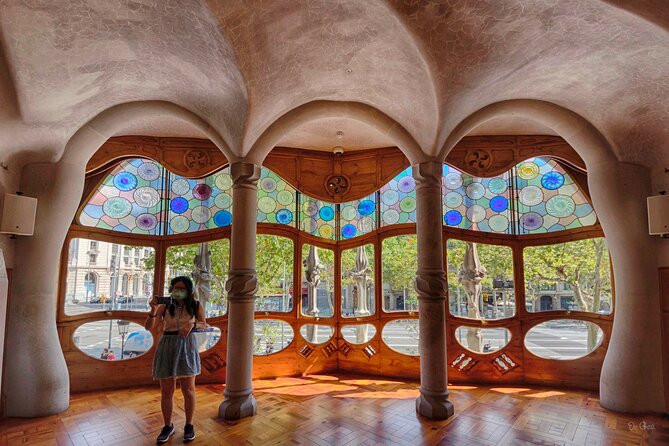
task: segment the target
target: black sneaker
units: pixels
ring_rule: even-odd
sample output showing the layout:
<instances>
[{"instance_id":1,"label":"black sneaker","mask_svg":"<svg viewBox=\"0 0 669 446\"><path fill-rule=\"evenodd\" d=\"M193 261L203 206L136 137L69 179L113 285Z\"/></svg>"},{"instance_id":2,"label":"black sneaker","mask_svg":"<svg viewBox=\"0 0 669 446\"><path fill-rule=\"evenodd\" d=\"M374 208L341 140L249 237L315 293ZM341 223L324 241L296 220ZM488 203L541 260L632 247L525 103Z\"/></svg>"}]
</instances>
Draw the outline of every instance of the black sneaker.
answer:
<instances>
[{"instance_id":1,"label":"black sneaker","mask_svg":"<svg viewBox=\"0 0 669 446\"><path fill-rule=\"evenodd\" d=\"M195 433L194 426L191 424L186 424L184 427L184 436L183 440L186 442L195 439Z\"/></svg>"},{"instance_id":2,"label":"black sneaker","mask_svg":"<svg viewBox=\"0 0 669 446\"><path fill-rule=\"evenodd\" d=\"M163 427L160 434L159 435L156 440L156 443L165 443L168 441L169 437L175 433L174 425L172 423L171 425Z\"/></svg>"}]
</instances>

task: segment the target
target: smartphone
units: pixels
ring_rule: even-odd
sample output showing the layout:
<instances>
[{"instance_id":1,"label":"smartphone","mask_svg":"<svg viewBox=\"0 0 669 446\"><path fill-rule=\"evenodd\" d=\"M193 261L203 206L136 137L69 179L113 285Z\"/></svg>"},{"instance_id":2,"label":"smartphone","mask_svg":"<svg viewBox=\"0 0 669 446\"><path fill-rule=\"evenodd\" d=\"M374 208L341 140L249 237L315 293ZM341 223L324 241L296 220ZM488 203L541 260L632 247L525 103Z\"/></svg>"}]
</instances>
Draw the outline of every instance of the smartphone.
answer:
<instances>
[{"instance_id":1,"label":"smartphone","mask_svg":"<svg viewBox=\"0 0 669 446\"><path fill-rule=\"evenodd\" d=\"M172 298L169 296L157 296L156 299L158 303L158 304L169 305L171 302Z\"/></svg>"}]
</instances>

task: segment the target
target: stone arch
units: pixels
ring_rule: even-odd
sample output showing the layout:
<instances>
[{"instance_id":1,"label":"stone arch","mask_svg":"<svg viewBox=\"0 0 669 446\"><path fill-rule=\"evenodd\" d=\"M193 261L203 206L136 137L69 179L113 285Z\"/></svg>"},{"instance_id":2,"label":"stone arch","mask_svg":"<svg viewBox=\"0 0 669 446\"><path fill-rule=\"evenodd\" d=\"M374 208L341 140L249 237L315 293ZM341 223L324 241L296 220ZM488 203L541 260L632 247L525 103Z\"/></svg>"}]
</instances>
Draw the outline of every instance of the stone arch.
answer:
<instances>
[{"instance_id":1,"label":"stone arch","mask_svg":"<svg viewBox=\"0 0 669 446\"><path fill-rule=\"evenodd\" d=\"M103 111L85 124L70 138L60 159L54 163L34 163L24 167L21 180L23 192L30 196L37 197L39 201L33 237L22 237L16 241L15 269L19 272L12 286L13 303L8 314L8 345L5 375L7 416L31 417L51 415L66 410L69 404L69 380L67 366L59 343L56 322L56 306L60 253L83 191L86 164L95 151L126 122L135 118L151 116L172 116L188 122L208 136L230 160L238 159L225 140L204 120L195 114L177 105L162 101L145 101L120 104ZM25 323L42 330L24 330Z\"/></svg>"},{"instance_id":2,"label":"stone arch","mask_svg":"<svg viewBox=\"0 0 669 446\"><path fill-rule=\"evenodd\" d=\"M306 103L289 111L273 122L253 144L245 158L250 162L260 165L264 159L280 140L282 136L303 124L307 122L324 118L339 117L347 117L361 122L371 126L392 138L412 164L424 161L428 158L413 136L405 128L392 118L374 107L358 102L319 100Z\"/></svg>"},{"instance_id":3,"label":"stone arch","mask_svg":"<svg viewBox=\"0 0 669 446\"><path fill-rule=\"evenodd\" d=\"M442 162L455 144L477 126L498 116L518 116L535 121L552 129L569 143L584 159L588 172L588 182L593 204L605 234L613 266L616 291L615 318L609 346L600 376L600 400L603 407L613 410L635 413L664 411L664 404L659 285L655 241L649 236L645 200L651 193L650 173L647 168L618 160L606 138L590 123L578 114L552 103L535 100L510 100L489 105L468 116L450 133L440 151L439 158Z\"/></svg>"}]
</instances>

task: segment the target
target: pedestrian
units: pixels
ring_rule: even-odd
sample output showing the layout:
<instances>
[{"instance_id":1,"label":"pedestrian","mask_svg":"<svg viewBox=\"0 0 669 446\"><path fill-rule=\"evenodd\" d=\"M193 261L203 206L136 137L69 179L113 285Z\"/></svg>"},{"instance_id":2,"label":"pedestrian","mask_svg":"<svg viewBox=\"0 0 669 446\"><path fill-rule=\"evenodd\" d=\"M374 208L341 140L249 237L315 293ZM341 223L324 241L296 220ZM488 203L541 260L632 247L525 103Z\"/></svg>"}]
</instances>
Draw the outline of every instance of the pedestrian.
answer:
<instances>
[{"instance_id":1,"label":"pedestrian","mask_svg":"<svg viewBox=\"0 0 669 446\"><path fill-rule=\"evenodd\" d=\"M193 284L190 278L181 275L171 280L169 290L171 299L169 304L161 304L155 295L149 303L151 308L145 323L145 328L150 331L161 321L163 334L157 346L153 362L153 379L159 381L161 389L161 408L165 424L157 438L157 443L165 443L175 431L172 421L173 396L178 380L184 397L186 421L184 428L184 441L192 441L195 437L193 419L196 401L195 386L195 377L200 374L201 366L197 343L193 328L207 328L203 307L193 297Z\"/></svg>"},{"instance_id":2,"label":"pedestrian","mask_svg":"<svg viewBox=\"0 0 669 446\"><path fill-rule=\"evenodd\" d=\"M110 361L116 360L116 358L113 350L110 350L107 355L106 359Z\"/></svg>"},{"instance_id":3,"label":"pedestrian","mask_svg":"<svg viewBox=\"0 0 669 446\"><path fill-rule=\"evenodd\" d=\"M105 360L107 360L108 359L109 351L107 348L104 348L103 351L100 356L100 359Z\"/></svg>"}]
</instances>

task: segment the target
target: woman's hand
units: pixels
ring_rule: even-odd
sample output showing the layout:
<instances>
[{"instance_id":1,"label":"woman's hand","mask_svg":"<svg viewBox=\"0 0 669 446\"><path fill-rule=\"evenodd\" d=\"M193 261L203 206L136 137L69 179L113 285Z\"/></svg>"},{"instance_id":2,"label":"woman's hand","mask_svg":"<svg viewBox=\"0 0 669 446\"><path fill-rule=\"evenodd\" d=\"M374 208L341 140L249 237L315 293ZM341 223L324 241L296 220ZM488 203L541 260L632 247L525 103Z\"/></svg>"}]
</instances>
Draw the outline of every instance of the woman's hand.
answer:
<instances>
[{"instance_id":1,"label":"woman's hand","mask_svg":"<svg viewBox=\"0 0 669 446\"><path fill-rule=\"evenodd\" d=\"M154 315L158 314L158 312L166 305L158 303L157 297L155 296L149 301L149 305L151 308L151 314Z\"/></svg>"}]
</instances>

